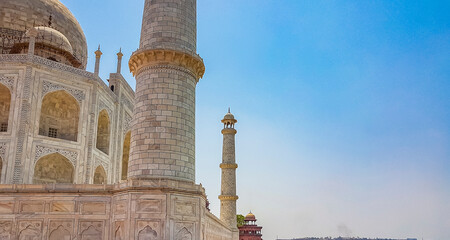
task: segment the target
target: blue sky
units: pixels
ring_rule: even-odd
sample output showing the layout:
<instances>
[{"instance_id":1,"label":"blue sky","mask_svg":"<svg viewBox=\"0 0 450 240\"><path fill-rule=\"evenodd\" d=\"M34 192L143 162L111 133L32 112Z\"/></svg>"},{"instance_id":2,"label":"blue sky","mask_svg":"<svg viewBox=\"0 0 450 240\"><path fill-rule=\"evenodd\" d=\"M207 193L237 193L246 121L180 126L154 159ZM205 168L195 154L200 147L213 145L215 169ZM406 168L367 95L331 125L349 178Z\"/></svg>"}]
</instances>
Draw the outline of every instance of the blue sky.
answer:
<instances>
[{"instance_id":1,"label":"blue sky","mask_svg":"<svg viewBox=\"0 0 450 240\"><path fill-rule=\"evenodd\" d=\"M251 209L263 227L264 239L313 236L413 237L434 240L450 239L450 16L450 1L379 1L227 0L198 0L198 53L204 58L207 73L197 86L196 150L197 182L205 185L214 213L218 214L219 202L221 147L220 120L230 106L238 121L237 145L239 212L245 214ZM116 52L121 46L124 53L124 76L134 88L135 83L125 64L133 51L138 48L143 4L143 0L61 0L76 16L85 31L90 51L89 71L93 71L94 52L100 43L103 52L100 76L104 79L116 69Z\"/></svg>"}]
</instances>

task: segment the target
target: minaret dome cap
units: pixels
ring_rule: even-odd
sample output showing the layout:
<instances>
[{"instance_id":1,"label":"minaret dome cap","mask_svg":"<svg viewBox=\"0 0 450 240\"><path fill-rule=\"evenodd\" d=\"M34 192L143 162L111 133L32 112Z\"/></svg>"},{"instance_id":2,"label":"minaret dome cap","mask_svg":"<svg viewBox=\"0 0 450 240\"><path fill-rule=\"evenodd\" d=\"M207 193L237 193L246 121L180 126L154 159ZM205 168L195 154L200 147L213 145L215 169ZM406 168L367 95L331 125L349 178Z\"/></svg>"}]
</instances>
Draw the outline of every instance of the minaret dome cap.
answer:
<instances>
[{"instance_id":1,"label":"minaret dome cap","mask_svg":"<svg viewBox=\"0 0 450 240\"><path fill-rule=\"evenodd\" d=\"M252 221L256 220L256 218L254 214L250 212L250 213L245 216L245 220Z\"/></svg>"},{"instance_id":2,"label":"minaret dome cap","mask_svg":"<svg viewBox=\"0 0 450 240\"><path fill-rule=\"evenodd\" d=\"M229 109L227 114L226 114L221 122L224 123L228 122L228 123L232 122L230 123L236 123L237 121L234 116L235 115L231 114L230 109Z\"/></svg>"}]
</instances>

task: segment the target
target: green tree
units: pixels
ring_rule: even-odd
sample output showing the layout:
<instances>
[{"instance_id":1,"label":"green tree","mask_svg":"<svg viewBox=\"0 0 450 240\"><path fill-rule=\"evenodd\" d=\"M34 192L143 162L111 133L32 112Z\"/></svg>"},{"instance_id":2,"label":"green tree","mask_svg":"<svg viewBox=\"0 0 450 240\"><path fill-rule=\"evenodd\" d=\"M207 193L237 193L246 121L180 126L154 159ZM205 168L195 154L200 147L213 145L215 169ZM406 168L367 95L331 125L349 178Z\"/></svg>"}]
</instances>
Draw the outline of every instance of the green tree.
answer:
<instances>
[{"instance_id":1,"label":"green tree","mask_svg":"<svg viewBox=\"0 0 450 240\"><path fill-rule=\"evenodd\" d=\"M245 217L243 215L239 214L235 217L237 217L237 226L240 227L244 225L244 221Z\"/></svg>"}]
</instances>

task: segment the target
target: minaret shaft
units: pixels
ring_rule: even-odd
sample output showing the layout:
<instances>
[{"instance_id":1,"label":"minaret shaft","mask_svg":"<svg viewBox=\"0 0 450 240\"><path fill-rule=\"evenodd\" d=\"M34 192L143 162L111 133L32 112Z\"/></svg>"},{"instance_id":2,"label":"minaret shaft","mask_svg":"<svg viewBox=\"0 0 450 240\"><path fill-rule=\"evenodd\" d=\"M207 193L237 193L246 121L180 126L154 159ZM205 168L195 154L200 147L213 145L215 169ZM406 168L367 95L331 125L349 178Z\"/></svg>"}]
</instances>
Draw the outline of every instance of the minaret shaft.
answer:
<instances>
[{"instance_id":1,"label":"minaret shaft","mask_svg":"<svg viewBox=\"0 0 450 240\"><path fill-rule=\"evenodd\" d=\"M220 219L226 223L233 231L237 231L236 212L237 214L236 206L236 202L238 198L236 194L236 170L238 166L236 163L235 154L235 135L237 132L234 128L234 124L237 122L232 114L228 113L222 121L224 124L224 129L222 130L223 138L222 165L220 163L220 167L222 171L221 184L221 194L219 198L221 202Z\"/></svg>"},{"instance_id":2,"label":"minaret shaft","mask_svg":"<svg viewBox=\"0 0 450 240\"><path fill-rule=\"evenodd\" d=\"M195 182L195 90L197 82L204 72L203 60L196 54L196 0L171 1L165 0L145 0L140 47L130 58L129 67L136 79L136 86L134 116L133 120L128 173L128 179L172 179L191 182Z\"/></svg>"}]
</instances>

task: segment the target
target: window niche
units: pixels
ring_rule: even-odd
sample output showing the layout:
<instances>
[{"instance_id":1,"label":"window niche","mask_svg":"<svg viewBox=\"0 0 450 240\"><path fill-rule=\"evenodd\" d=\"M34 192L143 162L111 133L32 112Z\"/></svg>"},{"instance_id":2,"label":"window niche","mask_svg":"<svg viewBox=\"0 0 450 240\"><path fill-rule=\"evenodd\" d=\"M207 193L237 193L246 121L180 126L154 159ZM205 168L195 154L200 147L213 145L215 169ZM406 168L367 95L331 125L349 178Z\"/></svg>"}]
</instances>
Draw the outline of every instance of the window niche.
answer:
<instances>
[{"instance_id":1,"label":"window niche","mask_svg":"<svg viewBox=\"0 0 450 240\"><path fill-rule=\"evenodd\" d=\"M46 136L53 138L62 139L72 141L77 141L78 133L78 128L80 107L76 99L64 90L53 92L46 95L45 96L42 101L41 110L39 130L39 135Z\"/></svg>"},{"instance_id":2,"label":"window niche","mask_svg":"<svg viewBox=\"0 0 450 240\"><path fill-rule=\"evenodd\" d=\"M11 94L9 89L4 85L0 83L0 132L7 132L8 128L9 115L10 111L11 99Z\"/></svg>"},{"instance_id":3,"label":"window niche","mask_svg":"<svg viewBox=\"0 0 450 240\"><path fill-rule=\"evenodd\" d=\"M101 110L103 111L100 111L98 119L97 138L96 146L98 150L99 150L106 154L109 154L110 136L110 119L108 114L106 110Z\"/></svg>"}]
</instances>

